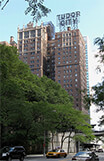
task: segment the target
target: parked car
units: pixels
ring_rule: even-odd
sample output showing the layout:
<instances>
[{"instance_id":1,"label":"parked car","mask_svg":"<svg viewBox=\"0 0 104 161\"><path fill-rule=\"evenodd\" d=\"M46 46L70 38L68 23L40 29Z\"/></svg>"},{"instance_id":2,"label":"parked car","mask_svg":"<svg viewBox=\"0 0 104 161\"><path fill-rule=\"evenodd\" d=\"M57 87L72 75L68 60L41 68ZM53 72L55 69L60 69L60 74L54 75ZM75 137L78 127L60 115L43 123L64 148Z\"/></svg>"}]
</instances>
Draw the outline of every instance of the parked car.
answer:
<instances>
[{"instance_id":1,"label":"parked car","mask_svg":"<svg viewBox=\"0 0 104 161\"><path fill-rule=\"evenodd\" d=\"M50 151L46 154L47 159L48 158L51 157L55 157L59 158L62 157L66 157L67 155L67 153L62 149L54 149Z\"/></svg>"},{"instance_id":2,"label":"parked car","mask_svg":"<svg viewBox=\"0 0 104 161\"><path fill-rule=\"evenodd\" d=\"M3 147L1 150L0 148L0 160L7 160L8 152L10 148L6 146L7 147Z\"/></svg>"},{"instance_id":3,"label":"parked car","mask_svg":"<svg viewBox=\"0 0 104 161\"><path fill-rule=\"evenodd\" d=\"M72 157L72 160L83 161L99 161L99 159L97 155L96 156L95 152L89 151L81 151L77 153Z\"/></svg>"},{"instance_id":4,"label":"parked car","mask_svg":"<svg viewBox=\"0 0 104 161\"><path fill-rule=\"evenodd\" d=\"M26 152L24 147L22 146L16 146L12 147L5 147L1 149L0 156L0 160L4 160L11 161L13 159L20 159L18 160L23 161L25 156L26 156Z\"/></svg>"}]
</instances>

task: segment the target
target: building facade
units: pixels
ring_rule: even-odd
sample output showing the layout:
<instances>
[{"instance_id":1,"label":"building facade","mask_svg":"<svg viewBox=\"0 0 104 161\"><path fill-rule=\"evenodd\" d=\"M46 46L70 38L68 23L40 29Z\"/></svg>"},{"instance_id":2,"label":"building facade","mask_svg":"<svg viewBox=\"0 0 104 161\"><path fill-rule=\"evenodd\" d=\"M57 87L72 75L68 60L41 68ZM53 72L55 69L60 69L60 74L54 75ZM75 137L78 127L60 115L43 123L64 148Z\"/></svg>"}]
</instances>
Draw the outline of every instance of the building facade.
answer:
<instances>
[{"instance_id":1,"label":"building facade","mask_svg":"<svg viewBox=\"0 0 104 161\"><path fill-rule=\"evenodd\" d=\"M69 28L68 26L67 31L57 32L55 33L54 25L50 22L45 24L43 23L39 26L37 26L33 27L33 23L26 24L28 25L22 29L18 29L18 40L17 47L20 54L19 57L22 61L28 64L31 69L32 72L38 76L41 77L44 75L59 83L69 94L69 95L73 96L74 100L74 107L79 110L84 111L86 114L87 112L84 107L84 104L83 97L85 93L84 90L87 89L86 68L86 59L85 46L85 42L83 37L79 29L71 30L70 26Z\"/></svg>"}]
</instances>

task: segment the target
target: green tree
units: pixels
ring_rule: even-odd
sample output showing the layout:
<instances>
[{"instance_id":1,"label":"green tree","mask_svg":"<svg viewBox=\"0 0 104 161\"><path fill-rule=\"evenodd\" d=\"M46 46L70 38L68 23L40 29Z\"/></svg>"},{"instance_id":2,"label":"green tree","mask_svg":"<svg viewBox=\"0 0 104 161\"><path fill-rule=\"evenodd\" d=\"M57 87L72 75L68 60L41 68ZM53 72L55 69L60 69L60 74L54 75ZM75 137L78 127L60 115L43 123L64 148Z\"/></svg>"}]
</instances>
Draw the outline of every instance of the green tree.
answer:
<instances>
[{"instance_id":1,"label":"green tree","mask_svg":"<svg viewBox=\"0 0 104 161\"><path fill-rule=\"evenodd\" d=\"M48 16L46 15L52 11L45 6L44 5L44 0L25 0L28 4L28 6L26 10L25 11L26 16L28 13L31 13L32 18L33 16L33 22L35 19L36 22L42 18L40 17ZM8 4L9 0L0 0L0 6L2 10L4 9L7 4Z\"/></svg>"},{"instance_id":2,"label":"green tree","mask_svg":"<svg viewBox=\"0 0 104 161\"><path fill-rule=\"evenodd\" d=\"M88 115L84 115L81 111L74 109L71 104L66 104L68 105L61 105L56 108L56 111L58 115L57 118L56 130L57 132L61 132L62 133L61 144L61 149L63 146L63 144L66 139L68 139L68 146L67 151L69 154L70 144L72 139L76 140L77 141L81 141L82 143L87 142L88 142L94 139L94 137L92 133L92 129L89 123L88 123L90 119ZM67 136L66 134L67 132Z\"/></svg>"},{"instance_id":3,"label":"green tree","mask_svg":"<svg viewBox=\"0 0 104 161\"><path fill-rule=\"evenodd\" d=\"M43 132L46 131L54 131L56 127L56 125L52 126L52 120L55 120L56 116L56 113L54 113L55 109L52 105L61 104L66 104L72 102L72 99L65 90L61 88L61 86L46 77L39 78L31 73L29 66L20 61L18 57L17 49L13 47L9 47L4 45L0 45L0 76L1 74L0 89L1 102L0 111L0 121L2 128L2 145L11 144L13 145L16 144L31 145L38 145L43 144ZM43 124L43 119L44 121L44 127Z\"/></svg>"},{"instance_id":4,"label":"green tree","mask_svg":"<svg viewBox=\"0 0 104 161\"><path fill-rule=\"evenodd\" d=\"M102 78L102 82L97 84L98 85L96 85L92 87L93 91L94 94L89 97L91 98L88 98L88 103L91 104L91 102L95 104L96 106L97 104L97 111L102 110L104 110L104 78ZM98 54L95 55L95 57L99 59L100 65L100 66L96 67L100 70L98 71L101 71L101 64L103 67L104 65L104 35L102 38L98 37L95 39L94 44L95 45L99 46L98 47L98 52L99 50ZM104 114L101 118L100 123L100 125L104 124Z\"/></svg>"}]
</instances>

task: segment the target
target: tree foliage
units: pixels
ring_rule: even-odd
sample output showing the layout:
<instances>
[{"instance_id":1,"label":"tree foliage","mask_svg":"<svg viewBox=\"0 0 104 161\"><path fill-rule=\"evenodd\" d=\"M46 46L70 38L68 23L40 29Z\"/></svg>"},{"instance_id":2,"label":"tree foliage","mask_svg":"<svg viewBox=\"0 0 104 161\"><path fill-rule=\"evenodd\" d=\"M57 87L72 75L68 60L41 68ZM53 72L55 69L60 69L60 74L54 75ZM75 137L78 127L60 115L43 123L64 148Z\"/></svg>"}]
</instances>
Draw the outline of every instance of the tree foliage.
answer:
<instances>
[{"instance_id":1,"label":"tree foliage","mask_svg":"<svg viewBox=\"0 0 104 161\"><path fill-rule=\"evenodd\" d=\"M102 78L102 82L97 84L98 85L96 85L92 87L93 92L93 96L92 94L88 99L87 103L90 104L91 104L91 102L95 104L96 106L97 104L97 111L102 110L104 110L104 78ZM104 68L104 35L102 38L98 37L95 39L94 44L95 45L99 46L98 47L98 53L94 56L97 58L99 58L100 66L98 67L101 72L101 64ZM102 116L101 119L100 125L103 124L104 124L104 116Z\"/></svg>"},{"instance_id":2,"label":"tree foliage","mask_svg":"<svg viewBox=\"0 0 104 161\"><path fill-rule=\"evenodd\" d=\"M55 115L56 114L52 115L54 110L53 105L58 104L66 104L71 103L72 105L72 98L69 97L68 93L64 90L63 90L59 84L54 82L46 77L44 77L40 78L35 75L32 74L28 65L19 60L18 56L17 49L13 47L3 46L5 45L0 45L0 74L1 78L0 83L0 93L1 99L0 114L0 121L2 128L2 145L9 144L7 145L16 144L20 144L20 142L27 145L34 143L35 144L43 141L43 133L44 129L46 131L51 130L51 126L52 122L50 122L54 119ZM43 119L44 121L44 127L43 124Z\"/></svg>"},{"instance_id":3,"label":"tree foliage","mask_svg":"<svg viewBox=\"0 0 104 161\"><path fill-rule=\"evenodd\" d=\"M37 21L35 22L39 21L42 17L49 15L47 14L51 12L51 9L48 9L44 4L44 0L25 0L28 4L28 6L26 10L25 11L26 16L27 14L31 13L31 15L33 19L33 21ZM0 6L2 10L3 10L9 1L10 0L0 0Z\"/></svg>"},{"instance_id":4,"label":"tree foliage","mask_svg":"<svg viewBox=\"0 0 104 161\"><path fill-rule=\"evenodd\" d=\"M88 131L81 126L86 127L90 126L86 123L89 120L82 114L78 111L73 108L73 100L63 88L58 83L51 80L44 76L40 78L33 74L32 74L30 69L28 65L23 63L18 57L17 49L14 47L9 47L4 45L0 45L0 74L1 78L0 83L0 96L1 100L0 113L0 120L2 139L2 145L24 145L28 150L28 147L34 147L35 152L39 152L39 149L41 149L44 141L44 131L47 135L48 130L53 133L57 131L58 132L63 132L70 131L70 129L79 130L87 136ZM50 137L45 138L47 144L50 138Z\"/></svg>"}]
</instances>

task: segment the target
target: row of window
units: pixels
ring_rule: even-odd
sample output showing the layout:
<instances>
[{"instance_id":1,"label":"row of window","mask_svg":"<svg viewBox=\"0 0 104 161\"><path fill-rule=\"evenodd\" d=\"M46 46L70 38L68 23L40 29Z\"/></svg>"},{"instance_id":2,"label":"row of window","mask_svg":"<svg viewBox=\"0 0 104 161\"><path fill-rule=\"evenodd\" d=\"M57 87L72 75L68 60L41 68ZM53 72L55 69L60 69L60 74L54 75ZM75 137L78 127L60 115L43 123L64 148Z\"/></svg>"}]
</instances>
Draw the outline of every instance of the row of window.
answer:
<instances>
[{"instance_id":1,"label":"row of window","mask_svg":"<svg viewBox=\"0 0 104 161\"><path fill-rule=\"evenodd\" d=\"M72 60L67 61L63 61L62 64L66 64L74 62L77 63L77 62L76 58L73 62ZM61 64L60 60L58 63L59 64Z\"/></svg>"},{"instance_id":2,"label":"row of window","mask_svg":"<svg viewBox=\"0 0 104 161\"><path fill-rule=\"evenodd\" d=\"M39 69L40 68L34 69L35 68L31 69L32 73L33 71L37 71L38 73Z\"/></svg>"},{"instance_id":3,"label":"row of window","mask_svg":"<svg viewBox=\"0 0 104 161\"><path fill-rule=\"evenodd\" d=\"M72 82L72 79L66 79L62 80L58 80L58 83L63 83L61 82L67 83ZM79 79L75 78L75 82L78 82L78 80Z\"/></svg>"},{"instance_id":4,"label":"row of window","mask_svg":"<svg viewBox=\"0 0 104 161\"><path fill-rule=\"evenodd\" d=\"M70 58L71 60L72 56L70 55L66 56L63 56L62 59L69 59ZM61 60L61 57L58 57L58 60ZM74 55L75 58L77 58L77 55ZM49 58L49 57L48 56L48 58Z\"/></svg>"},{"instance_id":5,"label":"row of window","mask_svg":"<svg viewBox=\"0 0 104 161\"><path fill-rule=\"evenodd\" d=\"M64 84L64 88L72 87L73 85L71 84ZM78 87L78 85L76 84L74 84L75 87Z\"/></svg>"},{"instance_id":6,"label":"row of window","mask_svg":"<svg viewBox=\"0 0 104 161\"><path fill-rule=\"evenodd\" d=\"M33 30L29 31L19 32L19 39L23 39L23 35L24 33L24 38L35 37L36 35L36 30ZM37 36L41 36L41 29L38 29L37 32Z\"/></svg>"},{"instance_id":7,"label":"row of window","mask_svg":"<svg viewBox=\"0 0 104 161\"><path fill-rule=\"evenodd\" d=\"M72 77L72 73L71 75L64 75L63 78L65 78ZM79 75L76 73L73 75L76 77ZM58 75L58 78L63 77L60 75ZM65 72L69 73L69 69L68 71ZM72 71L71 70L71 72L72 72Z\"/></svg>"},{"instance_id":8,"label":"row of window","mask_svg":"<svg viewBox=\"0 0 104 161\"><path fill-rule=\"evenodd\" d=\"M67 68L71 68L72 66L73 65L63 65L65 66L60 67L62 66L57 66L58 69L63 68L63 69ZM77 67L79 65L75 64L74 66Z\"/></svg>"}]
</instances>

